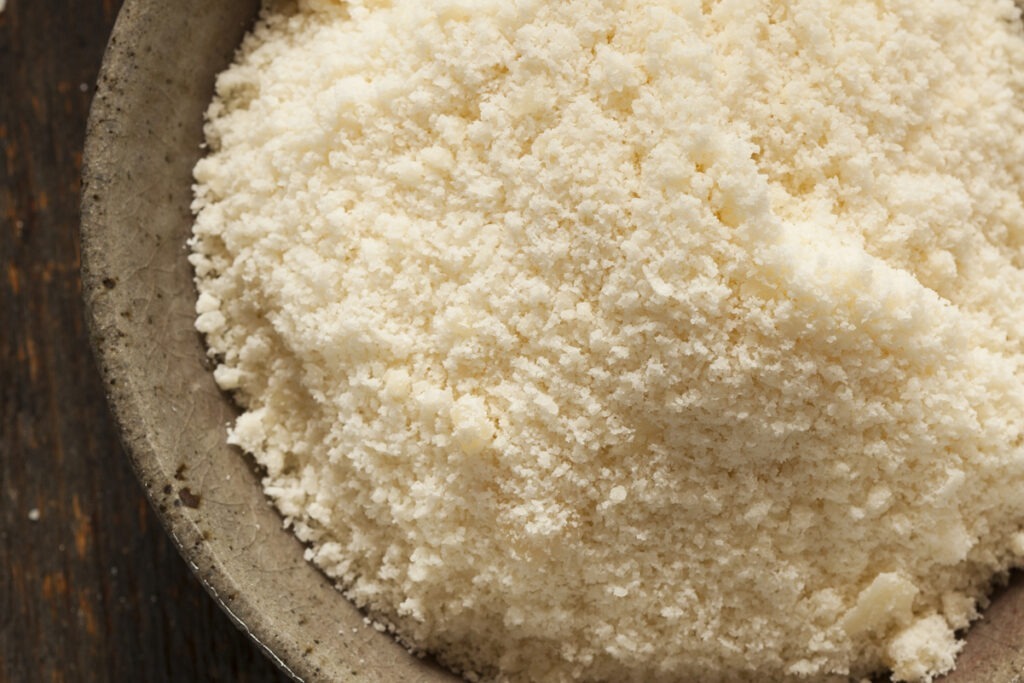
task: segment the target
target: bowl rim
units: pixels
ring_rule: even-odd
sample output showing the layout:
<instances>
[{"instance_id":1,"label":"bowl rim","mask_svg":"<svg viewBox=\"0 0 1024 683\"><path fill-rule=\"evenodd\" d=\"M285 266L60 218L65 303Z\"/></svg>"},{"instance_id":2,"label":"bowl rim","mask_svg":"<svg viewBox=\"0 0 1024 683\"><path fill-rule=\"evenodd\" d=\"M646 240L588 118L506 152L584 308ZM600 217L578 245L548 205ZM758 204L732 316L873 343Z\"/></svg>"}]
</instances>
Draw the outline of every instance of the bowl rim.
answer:
<instances>
[{"instance_id":1,"label":"bowl rim","mask_svg":"<svg viewBox=\"0 0 1024 683\"><path fill-rule=\"evenodd\" d=\"M101 300L111 287L109 276L114 268L100 242L108 229L106 199L110 186L119 180L108 169L118 163L119 127L109 125L123 114L118 96L133 85L132 79L140 73L130 66L134 57L135 35L144 34L147 11L142 0L125 0L118 14L104 54L88 118L82 164L81 221L80 225L82 290L90 348L104 385L108 406L125 453L152 509L192 573L221 610L282 672L298 683L316 680L315 672L303 670L302 659L291 656L288 643L282 641L270 621L206 543L201 542L203 534L198 525L176 505L166 503L166 490L173 482L173 475L161 466L156 449L146 432L140 406L130 381L131 370L120 362L118 336L107 333L114 324L112 307L101 304ZM224 598L228 595L234 596L230 604Z\"/></svg>"}]
</instances>

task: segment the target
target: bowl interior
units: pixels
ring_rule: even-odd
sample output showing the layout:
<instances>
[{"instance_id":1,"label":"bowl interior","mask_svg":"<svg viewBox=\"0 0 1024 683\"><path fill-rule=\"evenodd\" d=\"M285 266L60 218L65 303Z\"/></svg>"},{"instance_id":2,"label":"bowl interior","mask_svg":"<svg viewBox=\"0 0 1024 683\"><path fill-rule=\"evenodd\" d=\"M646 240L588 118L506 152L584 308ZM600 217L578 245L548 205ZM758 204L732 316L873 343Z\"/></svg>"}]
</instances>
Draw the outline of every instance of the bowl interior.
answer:
<instances>
[{"instance_id":1,"label":"bowl interior","mask_svg":"<svg viewBox=\"0 0 1024 683\"><path fill-rule=\"evenodd\" d=\"M457 680L454 676L411 656L388 636L374 631L322 574L303 560L303 549L264 498L253 462L225 444L225 427L235 413L229 398L216 388L201 340L193 328L195 295L185 242L191 229L191 169L201 153L203 113L212 95L214 76L226 66L259 8L259 0L126 0L105 59L89 125L83 187L83 276L94 347L124 442L146 492L187 560L211 593L240 626L290 675L305 681L344 680L421 683ZM995 599L984 620L972 629L957 671L945 680L957 683L1010 683L1024 671L1024 585L1016 580Z\"/></svg>"}]
</instances>

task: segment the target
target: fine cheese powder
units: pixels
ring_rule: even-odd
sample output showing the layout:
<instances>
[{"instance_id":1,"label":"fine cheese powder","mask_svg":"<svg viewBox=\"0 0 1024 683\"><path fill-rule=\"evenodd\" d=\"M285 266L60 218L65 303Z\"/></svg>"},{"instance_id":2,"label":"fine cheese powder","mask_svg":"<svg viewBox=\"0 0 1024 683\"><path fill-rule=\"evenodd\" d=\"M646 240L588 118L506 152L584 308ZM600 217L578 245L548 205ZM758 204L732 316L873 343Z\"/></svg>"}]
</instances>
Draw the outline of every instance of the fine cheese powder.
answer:
<instances>
[{"instance_id":1,"label":"fine cheese powder","mask_svg":"<svg viewBox=\"0 0 1024 683\"><path fill-rule=\"evenodd\" d=\"M925 681L953 667L959 638L993 579L1024 559L1024 34L1012 0L304 0L267 9L218 84L206 131L211 153L197 165L193 256L199 290L197 325L217 360L216 379L244 408L229 437L266 467L265 489L318 565L359 605L416 651L429 651L470 679L524 682L838 681L889 668L897 681Z\"/></svg>"}]
</instances>

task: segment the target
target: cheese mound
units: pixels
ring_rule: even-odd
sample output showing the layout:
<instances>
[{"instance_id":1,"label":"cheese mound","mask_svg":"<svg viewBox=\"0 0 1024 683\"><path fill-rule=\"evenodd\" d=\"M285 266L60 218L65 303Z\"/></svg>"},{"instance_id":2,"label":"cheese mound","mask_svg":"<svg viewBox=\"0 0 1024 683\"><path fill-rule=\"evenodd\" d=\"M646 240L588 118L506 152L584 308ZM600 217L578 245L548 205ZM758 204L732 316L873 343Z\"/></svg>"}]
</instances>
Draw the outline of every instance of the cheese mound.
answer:
<instances>
[{"instance_id":1,"label":"cheese mound","mask_svg":"<svg viewBox=\"0 0 1024 683\"><path fill-rule=\"evenodd\" d=\"M953 665L959 638L992 580L1024 559L1024 30L1011 0L305 0L267 10L218 84L206 131L211 153L197 164L193 255L199 291L197 324L218 362L215 379L245 407L228 437L266 467L265 489L315 561L357 603L416 650L432 652L469 679L520 682L839 681L891 668L897 681L927 681Z\"/></svg>"}]
</instances>

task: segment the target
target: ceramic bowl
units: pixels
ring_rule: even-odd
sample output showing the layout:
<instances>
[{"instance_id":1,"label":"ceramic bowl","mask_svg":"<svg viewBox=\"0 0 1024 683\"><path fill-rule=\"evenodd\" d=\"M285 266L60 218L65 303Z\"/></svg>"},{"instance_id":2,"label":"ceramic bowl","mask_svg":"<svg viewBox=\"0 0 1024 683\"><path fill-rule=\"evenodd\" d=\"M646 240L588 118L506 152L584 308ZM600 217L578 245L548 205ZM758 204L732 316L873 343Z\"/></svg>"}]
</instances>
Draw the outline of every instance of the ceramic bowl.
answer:
<instances>
[{"instance_id":1,"label":"ceramic bowl","mask_svg":"<svg viewBox=\"0 0 1024 683\"><path fill-rule=\"evenodd\" d=\"M304 550L263 496L254 462L225 444L225 428L236 412L229 397L217 390L201 340L193 328L195 293L185 244L190 231L191 170L201 153L203 113L212 96L214 76L225 67L258 10L259 0L126 0L110 41L91 114L84 161L82 241L83 281L93 345L123 442L149 498L190 566L219 604L268 656L296 680L437 683L457 678L411 656L389 637L364 624L363 616L303 556ZM1002 592L970 634L957 671L947 679L959 683L1011 683L1024 673L1024 588L1016 582Z\"/></svg>"}]
</instances>

